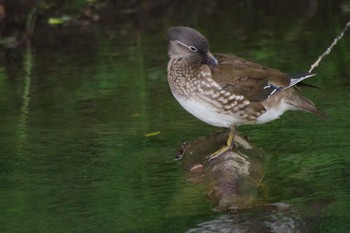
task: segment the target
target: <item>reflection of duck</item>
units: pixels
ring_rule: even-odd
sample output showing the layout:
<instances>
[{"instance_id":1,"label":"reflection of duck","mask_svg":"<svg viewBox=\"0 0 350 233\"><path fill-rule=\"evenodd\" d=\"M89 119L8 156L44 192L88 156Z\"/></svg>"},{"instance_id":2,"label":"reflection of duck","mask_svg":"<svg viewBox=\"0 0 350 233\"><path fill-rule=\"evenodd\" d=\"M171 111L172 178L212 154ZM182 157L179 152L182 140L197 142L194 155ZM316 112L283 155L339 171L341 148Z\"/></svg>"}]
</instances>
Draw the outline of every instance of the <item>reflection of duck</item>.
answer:
<instances>
[{"instance_id":1,"label":"reflection of duck","mask_svg":"<svg viewBox=\"0 0 350 233\"><path fill-rule=\"evenodd\" d=\"M312 74L304 74L291 77L275 69L268 68L232 55L220 54L211 54L209 50L209 44L206 38L194 29L186 27L173 27L168 30L169 47L168 80L172 93L179 103L189 112L199 119L211 125L222 127L231 128L231 132L227 141L227 145L210 156L211 159L233 148L233 139L236 126L246 124L262 124L276 119L287 110L303 110L317 114L322 115L311 101L301 95L298 88L303 80L313 76Z\"/></svg>"}]
</instances>

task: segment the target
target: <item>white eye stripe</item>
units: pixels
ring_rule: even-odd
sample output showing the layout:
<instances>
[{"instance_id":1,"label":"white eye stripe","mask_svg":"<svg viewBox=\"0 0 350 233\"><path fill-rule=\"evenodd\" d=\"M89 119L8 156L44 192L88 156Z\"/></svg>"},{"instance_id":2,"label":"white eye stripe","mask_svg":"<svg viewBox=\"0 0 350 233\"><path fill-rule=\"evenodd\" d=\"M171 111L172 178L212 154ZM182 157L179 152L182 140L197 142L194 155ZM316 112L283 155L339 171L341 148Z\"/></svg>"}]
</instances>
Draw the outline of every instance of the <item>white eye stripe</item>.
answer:
<instances>
[{"instance_id":1,"label":"white eye stripe","mask_svg":"<svg viewBox=\"0 0 350 233\"><path fill-rule=\"evenodd\" d=\"M185 44L180 41L176 40L176 43L188 48L193 52L198 52L198 49L194 46L189 46Z\"/></svg>"}]
</instances>

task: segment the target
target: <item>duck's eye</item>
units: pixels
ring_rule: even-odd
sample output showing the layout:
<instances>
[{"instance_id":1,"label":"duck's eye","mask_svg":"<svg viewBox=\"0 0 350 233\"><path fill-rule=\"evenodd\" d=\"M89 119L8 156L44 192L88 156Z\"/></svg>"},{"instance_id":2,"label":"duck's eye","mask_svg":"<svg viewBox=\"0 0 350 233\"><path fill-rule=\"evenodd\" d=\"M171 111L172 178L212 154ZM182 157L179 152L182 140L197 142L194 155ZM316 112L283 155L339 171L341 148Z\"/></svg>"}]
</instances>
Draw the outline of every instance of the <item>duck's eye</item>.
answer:
<instances>
[{"instance_id":1,"label":"duck's eye","mask_svg":"<svg viewBox=\"0 0 350 233\"><path fill-rule=\"evenodd\" d=\"M198 51L196 47L192 46L189 47L191 51L196 52Z\"/></svg>"}]
</instances>

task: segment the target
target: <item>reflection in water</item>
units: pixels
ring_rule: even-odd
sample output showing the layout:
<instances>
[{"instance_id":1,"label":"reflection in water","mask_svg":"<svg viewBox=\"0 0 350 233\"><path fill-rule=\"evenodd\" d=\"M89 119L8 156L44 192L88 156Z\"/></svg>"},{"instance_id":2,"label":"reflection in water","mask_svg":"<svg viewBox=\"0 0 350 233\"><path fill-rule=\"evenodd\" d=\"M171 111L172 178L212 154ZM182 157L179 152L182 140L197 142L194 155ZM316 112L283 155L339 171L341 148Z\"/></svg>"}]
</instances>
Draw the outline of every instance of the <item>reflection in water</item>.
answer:
<instances>
[{"instance_id":1,"label":"reflection in water","mask_svg":"<svg viewBox=\"0 0 350 233\"><path fill-rule=\"evenodd\" d=\"M18 128L19 138L17 149L18 151L18 155L23 155L22 148L27 136L27 131L26 127L27 121L27 117L29 112L30 94L31 79L32 69L33 63L32 65L33 59L32 48L31 41L29 37L32 36L34 29L36 18L36 8L33 8L32 12L29 13L28 17L25 31L28 38L24 39L25 41L25 45L24 62L23 66L25 73L24 81L24 85L22 99L21 116L19 122Z\"/></svg>"},{"instance_id":2,"label":"reflection in water","mask_svg":"<svg viewBox=\"0 0 350 233\"><path fill-rule=\"evenodd\" d=\"M202 233L204 232L209 233L213 232L220 233L263 233L267 232L272 233L298 233L309 232L309 229L307 229L306 224L296 212L291 210L291 207L282 203L271 206L262 208L257 208L253 210L238 211L230 215L222 215L213 220L207 221L199 224L194 228L185 232L188 233Z\"/></svg>"},{"instance_id":3,"label":"reflection in water","mask_svg":"<svg viewBox=\"0 0 350 233\"><path fill-rule=\"evenodd\" d=\"M23 155L23 153L22 148L27 136L27 126L26 128L27 121L27 117L29 112L30 94L31 75L32 65L32 56L31 43L29 40L26 44L26 50L24 59L25 63L24 65L25 69L24 85L22 99L21 115L19 120L18 129L19 138L18 143L17 149L18 151L18 155Z\"/></svg>"},{"instance_id":4,"label":"reflection in water","mask_svg":"<svg viewBox=\"0 0 350 233\"><path fill-rule=\"evenodd\" d=\"M337 5L334 1L322 1L308 14L309 5L304 1L292 2L274 1L273 6L266 2L257 2L207 1L189 6L172 1L166 5L143 6L134 11L110 7L104 13L100 23L84 27L51 27L43 20L37 23L31 44L13 50L6 61L0 60L0 136L0 232L187 232L198 224L197 233L210 226L216 226L220 229L249 229L249 223L254 222L263 229L272 229L275 223L284 223L279 226L302 230L305 221L311 232L346 232L349 227L350 196L349 117L350 82L348 78L350 52L347 34L316 70L317 76L309 82L324 90L304 89L303 93L329 115L328 120L321 120L307 114L290 113L274 123L258 126L240 127L240 132L250 137L251 143L265 149L268 160L265 170L264 184L258 196L266 203L284 202L293 206L288 210L258 209L222 216L212 211L212 204L206 200L206 190L187 182L175 157L177 146L187 140L210 134L213 128L199 122L181 109L172 97L166 81L167 45L164 33L170 25L187 25L197 28L210 37L212 52L228 51L260 63L292 73L306 69L341 30L347 17L346 4ZM144 137L149 133L158 131L159 135Z\"/></svg>"}]
</instances>

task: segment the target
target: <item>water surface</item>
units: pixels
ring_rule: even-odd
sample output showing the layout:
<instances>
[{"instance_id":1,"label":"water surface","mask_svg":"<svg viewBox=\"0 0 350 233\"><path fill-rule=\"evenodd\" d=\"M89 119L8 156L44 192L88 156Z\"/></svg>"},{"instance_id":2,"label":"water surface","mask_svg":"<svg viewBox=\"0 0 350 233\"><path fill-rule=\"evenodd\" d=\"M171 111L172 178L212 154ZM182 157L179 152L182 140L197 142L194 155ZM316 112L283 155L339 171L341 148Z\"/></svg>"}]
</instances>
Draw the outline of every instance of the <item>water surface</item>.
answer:
<instances>
[{"instance_id":1,"label":"water surface","mask_svg":"<svg viewBox=\"0 0 350 233\"><path fill-rule=\"evenodd\" d=\"M280 69L288 73L306 71L340 31L349 17L348 2L323 1L313 6L302 2L288 3L260 3L250 2L232 4L228 3L205 2L188 8L174 4L155 6L149 10L142 9L143 16L128 15L124 12L117 13L113 23L100 22L86 27L77 26L53 27L39 21L32 42L24 45L5 56L5 49L0 65L0 160L0 232L185 232L201 222L209 221L222 215L213 211L202 187L194 186L186 181L179 162L174 160L177 147L184 141L209 134L216 129L200 122L184 111L172 97L166 80L167 46L164 33L170 25L191 25L207 35L213 52L234 53L260 63ZM315 71L318 75L309 82L322 89L306 89L302 92L329 116L323 119L301 112L291 112L274 122L259 126L244 126L239 128L255 145L264 149L267 159L263 189L259 195L267 203L281 202L290 204L300 211L311 232L346 232L350 225L350 171L349 141L350 55L349 33ZM148 137L144 136L158 131L158 135Z\"/></svg>"}]
</instances>

